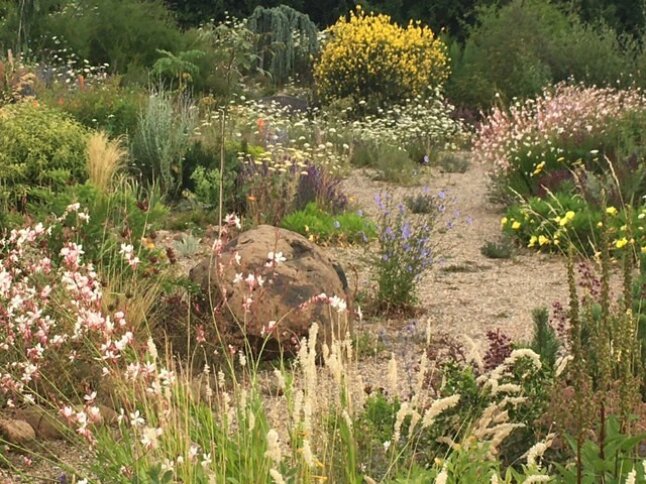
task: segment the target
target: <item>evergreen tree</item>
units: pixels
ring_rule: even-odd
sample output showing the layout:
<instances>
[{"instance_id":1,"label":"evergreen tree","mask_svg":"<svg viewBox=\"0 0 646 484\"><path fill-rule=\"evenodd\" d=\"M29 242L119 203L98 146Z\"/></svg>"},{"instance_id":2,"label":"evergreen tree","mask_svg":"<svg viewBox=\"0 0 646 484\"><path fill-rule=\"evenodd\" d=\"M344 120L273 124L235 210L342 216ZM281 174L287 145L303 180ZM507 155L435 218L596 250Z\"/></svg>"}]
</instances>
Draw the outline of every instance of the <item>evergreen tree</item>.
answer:
<instances>
[{"instance_id":1,"label":"evergreen tree","mask_svg":"<svg viewBox=\"0 0 646 484\"><path fill-rule=\"evenodd\" d=\"M260 60L260 67L271 74L274 83L283 84L291 76L298 74L308 76L311 66L311 59L318 51L318 31L315 24L311 21L308 15L299 12L285 5L272 8L257 7L249 19L248 28L258 35L257 53Z\"/></svg>"}]
</instances>

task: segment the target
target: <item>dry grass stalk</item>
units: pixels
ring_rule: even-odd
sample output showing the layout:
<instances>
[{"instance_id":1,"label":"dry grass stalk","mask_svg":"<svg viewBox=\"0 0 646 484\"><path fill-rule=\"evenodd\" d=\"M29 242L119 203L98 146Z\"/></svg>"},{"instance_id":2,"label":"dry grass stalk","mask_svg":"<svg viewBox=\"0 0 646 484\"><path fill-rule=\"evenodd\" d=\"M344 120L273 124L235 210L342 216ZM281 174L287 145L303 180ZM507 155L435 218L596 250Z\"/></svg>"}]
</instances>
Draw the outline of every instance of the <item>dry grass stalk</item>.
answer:
<instances>
[{"instance_id":1,"label":"dry grass stalk","mask_svg":"<svg viewBox=\"0 0 646 484\"><path fill-rule=\"evenodd\" d=\"M123 165L127 152L122 145L121 139L110 140L104 132L97 132L89 137L87 149L87 164L89 179L92 184L104 193L110 192L113 187L113 183L115 175Z\"/></svg>"}]
</instances>

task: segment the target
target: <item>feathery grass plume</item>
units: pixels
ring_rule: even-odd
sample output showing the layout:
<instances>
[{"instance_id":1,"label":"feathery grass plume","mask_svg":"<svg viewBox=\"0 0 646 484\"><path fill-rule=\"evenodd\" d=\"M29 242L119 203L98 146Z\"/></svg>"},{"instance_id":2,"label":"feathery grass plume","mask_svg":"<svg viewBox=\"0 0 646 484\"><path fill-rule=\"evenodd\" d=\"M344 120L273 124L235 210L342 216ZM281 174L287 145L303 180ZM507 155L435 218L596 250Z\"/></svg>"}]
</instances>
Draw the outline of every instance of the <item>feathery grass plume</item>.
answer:
<instances>
[{"instance_id":1,"label":"feathery grass plume","mask_svg":"<svg viewBox=\"0 0 646 484\"><path fill-rule=\"evenodd\" d=\"M535 444L530 448L526 454L526 461L528 466L533 466L538 465L538 460L542 458L546 450L552 445L555 434L548 434L544 441L539 442Z\"/></svg>"},{"instance_id":2,"label":"feathery grass plume","mask_svg":"<svg viewBox=\"0 0 646 484\"><path fill-rule=\"evenodd\" d=\"M87 147L87 168L90 182L103 193L109 193L113 187L112 184L115 176L124 164L127 152L123 147L121 139L110 140L105 132L98 132L91 135L88 140Z\"/></svg>"},{"instance_id":3,"label":"feathery grass plume","mask_svg":"<svg viewBox=\"0 0 646 484\"><path fill-rule=\"evenodd\" d=\"M422 421L422 428L426 428L432 425L435 418L447 410L455 407L459 403L461 396L458 394L454 394L454 395L436 400L424 414Z\"/></svg>"}]
</instances>

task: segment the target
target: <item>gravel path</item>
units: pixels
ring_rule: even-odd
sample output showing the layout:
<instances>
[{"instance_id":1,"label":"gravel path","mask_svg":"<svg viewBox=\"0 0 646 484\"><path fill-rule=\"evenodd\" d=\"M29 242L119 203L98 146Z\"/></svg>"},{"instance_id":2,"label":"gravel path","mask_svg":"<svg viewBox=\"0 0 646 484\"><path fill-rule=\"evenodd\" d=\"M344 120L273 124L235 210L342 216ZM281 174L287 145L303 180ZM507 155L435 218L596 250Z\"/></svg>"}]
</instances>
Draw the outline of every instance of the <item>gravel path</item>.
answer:
<instances>
[{"instance_id":1,"label":"gravel path","mask_svg":"<svg viewBox=\"0 0 646 484\"><path fill-rule=\"evenodd\" d=\"M444 261L436 265L420 286L420 303L427 314L420 319L430 318L433 332L447 333L458 338L466 336L474 341L482 349L486 331L498 328L514 340L530 338L532 329L531 309L541 306L550 307L554 301L567 302L565 259L556 255L538 254L520 247L511 259L490 259L481 254L481 247L487 241L494 241L500 239L500 221L502 208L488 202L488 179L486 167L472 162L465 173L424 175L421 187L390 187L385 183L372 180L365 172L355 171L344 182L344 188L358 206L370 215L376 216L375 195L387 188L397 198L422 190L423 185L428 185L434 194L444 189L449 196L455 198L454 209L459 211L461 221L457 227L441 236L441 244ZM353 285L362 288L373 285L365 264L355 262L366 252L362 249L331 249L335 257L342 259ZM387 330L395 336L423 330L419 323L416 330L410 328L411 321L396 321L376 322L377 331ZM373 330L368 322L363 324L365 330Z\"/></svg>"}]
</instances>

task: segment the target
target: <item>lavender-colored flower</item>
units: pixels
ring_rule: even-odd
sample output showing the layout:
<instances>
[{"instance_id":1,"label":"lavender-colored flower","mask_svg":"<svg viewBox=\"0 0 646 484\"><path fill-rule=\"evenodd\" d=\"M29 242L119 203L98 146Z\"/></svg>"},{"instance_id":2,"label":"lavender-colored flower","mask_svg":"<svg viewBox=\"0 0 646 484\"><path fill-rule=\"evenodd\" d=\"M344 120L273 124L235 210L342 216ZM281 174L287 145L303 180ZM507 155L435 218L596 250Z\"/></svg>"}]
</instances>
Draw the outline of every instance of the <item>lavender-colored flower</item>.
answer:
<instances>
[{"instance_id":1,"label":"lavender-colored flower","mask_svg":"<svg viewBox=\"0 0 646 484\"><path fill-rule=\"evenodd\" d=\"M384 202L380 194L376 194L374 198L376 203L380 210L385 210L385 207Z\"/></svg>"},{"instance_id":2,"label":"lavender-colored flower","mask_svg":"<svg viewBox=\"0 0 646 484\"><path fill-rule=\"evenodd\" d=\"M411 227L410 223L407 222L402 226L401 233L404 240L408 240L411 236Z\"/></svg>"}]
</instances>

